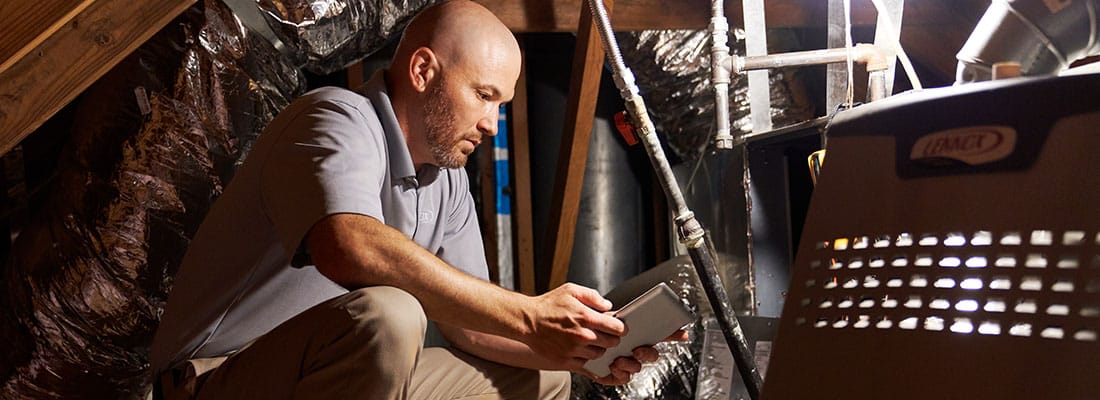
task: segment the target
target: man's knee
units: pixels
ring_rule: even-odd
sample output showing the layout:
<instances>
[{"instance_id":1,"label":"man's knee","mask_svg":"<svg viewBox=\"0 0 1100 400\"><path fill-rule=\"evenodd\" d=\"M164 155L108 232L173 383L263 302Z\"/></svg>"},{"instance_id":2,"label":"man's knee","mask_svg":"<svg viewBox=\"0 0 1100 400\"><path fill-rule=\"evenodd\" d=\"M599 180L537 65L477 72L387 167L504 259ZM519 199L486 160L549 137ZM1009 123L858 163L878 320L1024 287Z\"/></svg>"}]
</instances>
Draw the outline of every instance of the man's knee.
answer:
<instances>
[{"instance_id":1,"label":"man's knee","mask_svg":"<svg viewBox=\"0 0 1100 400\"><path fill-rule=\"evenodd\" d=\"M387 286L377 286L354 290L348 293L341 307L349 313L358 332L365 334L372 340L377 340L382 346L422 346L427 322L423 308L415 297L401 289Z\"/></svg>"},{"instance_id":2,"label":"man's knee","mask_svg":"<svg viewBox=\"0 0 1100 400\"><path fill-rule=\"evenodd\" d=\"M572 378L571 372L563 371L540 371L539 378L539 396L541 400L564 400L570 398Z\"/></svg>"}]
</instances>

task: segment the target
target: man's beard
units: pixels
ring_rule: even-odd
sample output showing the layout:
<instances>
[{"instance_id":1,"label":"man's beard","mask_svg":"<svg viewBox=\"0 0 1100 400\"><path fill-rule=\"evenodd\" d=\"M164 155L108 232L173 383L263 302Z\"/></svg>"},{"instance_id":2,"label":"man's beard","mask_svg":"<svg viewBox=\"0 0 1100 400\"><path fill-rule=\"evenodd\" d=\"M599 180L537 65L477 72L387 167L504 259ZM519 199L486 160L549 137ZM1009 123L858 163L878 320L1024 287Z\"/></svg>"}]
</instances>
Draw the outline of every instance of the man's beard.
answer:
<instances>
[{"instance_id":1,"label":"man's beard","mask_svg":"<svg viewBox=\"0 0 1100 400\"><path fill-rule=\"evenodd\" d=\"M457 132L452 107L445 99L443 87L444 83L442 76L429 88L424 108L424 113L426 132L426 141L434 162L440 167L447 168L459 168L464 166L468 157L457 146L466 138Z\"/></svg>"}]
</instances>

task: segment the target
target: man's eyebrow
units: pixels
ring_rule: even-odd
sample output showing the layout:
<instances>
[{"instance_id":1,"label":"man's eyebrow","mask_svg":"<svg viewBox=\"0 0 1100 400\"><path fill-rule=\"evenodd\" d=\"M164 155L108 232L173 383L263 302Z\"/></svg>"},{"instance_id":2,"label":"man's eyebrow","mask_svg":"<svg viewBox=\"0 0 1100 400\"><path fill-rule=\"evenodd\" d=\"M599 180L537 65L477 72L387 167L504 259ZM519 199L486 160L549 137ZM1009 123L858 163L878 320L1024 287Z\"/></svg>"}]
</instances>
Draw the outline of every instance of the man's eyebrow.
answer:
<instances>
[{"instance_id":1,"label":"man's eyebrow","mask_svg":"<svg viewBox=\"0 0 1100 400\"><path fill-rule=\"evenodd\" d=\"M475 87L480 90L486 90L490 91L490 96L497 98L503 98L503 93L500 88L493 84L489 83L478 85ZM504 103L510 103L513 99L508 99L510 100L504 101Z\"/></svg>"},{"instance_id":2,"label":"man's eyebrow","mask_svg":"<svg viewBox=\"0 0 1100 400\"><path fill-rule=\"evenodd\" d=\"M477 86L479 87L477 88L490 91L492 96L496 96L498 97L502 95L502 93L497 86L496 86L492 84L482 84Z\"/></svg>"}]
</instances>

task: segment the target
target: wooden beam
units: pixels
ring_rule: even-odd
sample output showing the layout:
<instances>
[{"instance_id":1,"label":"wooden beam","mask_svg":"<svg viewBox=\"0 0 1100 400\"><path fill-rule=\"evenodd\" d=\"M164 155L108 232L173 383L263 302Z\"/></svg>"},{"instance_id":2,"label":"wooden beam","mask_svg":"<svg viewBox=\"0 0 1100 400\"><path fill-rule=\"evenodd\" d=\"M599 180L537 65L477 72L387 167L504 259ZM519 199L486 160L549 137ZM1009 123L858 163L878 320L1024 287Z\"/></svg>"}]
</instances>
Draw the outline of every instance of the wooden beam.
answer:
<instances>
[{"instance_id":1,"label":"wooden beam","mask_svg":"<svg viewBox=\"0 0 1100 400\"><path fill-rule=\"evenodd\" d=\"M493 156L494 150L492 140L487 140L488 143L478 148L477 157L480 187L481 209L481 229L484 249L489 273L489 277L492 282L500 283L500 277L498 253L499 243L499 233L497 227L495 168Z\"/></svg>"},{"instance_id":2,"label":"wooden beam","mask_svg":"<svg viewBox=\"0 0 1100 400\"><path fill-rule=\"evenodd\" d=\"M75 3L70 0L45 0L27 1L10 0L0 3L0 27L4 32L3 39L0 43L0 73L11 67L14 63L25 56L91 4L95 0L83 0Z\"/></svg>"},{"instance_id":3,"label":"wooden beam","mask_svg":"<svg viewBox=\"0 0 1100 400\"><path fill-rule=\"evenodd\" d=\"M512 168L514 209L513 213L515 220L516 271L518 288L521 293L532 295L538 294L536 286L531 182L526 71L526 59L521 65L520 74L511 106L511 114L509 118L510 127L508 131L511 148L509 154ZM523 41L520 37L521 55L524 54Z\"/></svg>"},{"instance_id":4,"label":"wooden beam","mask_svg":"<svg viewBox=\"0 0 1100 400\"><path fill-rule=\"evenodd\" d=\"M0 137L0 154L5 153L129 54L191 5L195 0L148 0L132 1L100 0L92 2L70 19L61 24L55 31L31 50L25 52L23 45L12 45L25 55L17 59L0 74ZM38 4L27 0L16 0L21 4ZM5 5L14 0L4 0Z\"/></svg>"},{"instance_id":5,"label":"wooden beam","mask_svg":"<svg viewBox=\"0 0 1100 400\"><path fill-rule=\"evenodd\" d=\"M584 6L579 18L576 47L573 62L570 89L565 112L566 118L558 162L549 223L548 239L553 240L549 289L566 283L571 256L580 197L604 60L604 52L589 8ZM613 0L603 0L610 14Z\"/></svg>"},{"instance_id":6,"label":"wooden beam","mask_svg":"<svg viewBox=\"0 0 1100 400\"><path fill-rule=\"evenodd\" d=\"M631 31L653 29L705 29L709 25L711 13L711 2L707 0L632 0L618 5L612 18L612 26L619 31ZM581 8L586 8L583 0L475 0L495 13L513 32L576 32ZM768 0L765 5L768 28L792 28L825 27L827 22L827 0ZM905 3L905 24L925 25L930 24L942 24L955 7L952 0L924 0ZM870 0L852 0L852 16L854 25L872 25L876 23L877 14ZM741 0L726 0L724 4L727 17L732 26L743 26ZM954 0L968 3L983 2L988 4L988 0Z\"/></svg>"}]
</instances>

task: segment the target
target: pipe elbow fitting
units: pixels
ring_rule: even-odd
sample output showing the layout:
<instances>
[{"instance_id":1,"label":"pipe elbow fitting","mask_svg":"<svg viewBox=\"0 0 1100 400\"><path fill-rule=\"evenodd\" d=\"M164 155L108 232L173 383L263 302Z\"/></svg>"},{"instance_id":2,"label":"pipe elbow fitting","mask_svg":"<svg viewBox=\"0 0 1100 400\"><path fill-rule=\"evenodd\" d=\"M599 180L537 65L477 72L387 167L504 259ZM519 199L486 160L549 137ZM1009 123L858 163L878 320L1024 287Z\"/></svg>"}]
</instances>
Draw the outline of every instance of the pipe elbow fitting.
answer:
<instances>
[{"instance_id":1,"label":"pipe elbow fitting","mask_svg":"<svg viewBox=\"0 0 1100 400\"><path fill-rule=\"evenodd\" d=\"M855 61L864 64L868 72L884 71L889 69L887 51L877 45L861 43L855 46L853 50L853 57Z\"/></svg>"}]
</instances>

